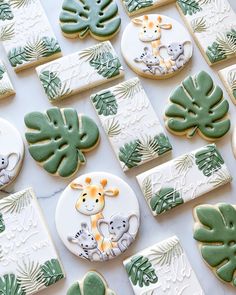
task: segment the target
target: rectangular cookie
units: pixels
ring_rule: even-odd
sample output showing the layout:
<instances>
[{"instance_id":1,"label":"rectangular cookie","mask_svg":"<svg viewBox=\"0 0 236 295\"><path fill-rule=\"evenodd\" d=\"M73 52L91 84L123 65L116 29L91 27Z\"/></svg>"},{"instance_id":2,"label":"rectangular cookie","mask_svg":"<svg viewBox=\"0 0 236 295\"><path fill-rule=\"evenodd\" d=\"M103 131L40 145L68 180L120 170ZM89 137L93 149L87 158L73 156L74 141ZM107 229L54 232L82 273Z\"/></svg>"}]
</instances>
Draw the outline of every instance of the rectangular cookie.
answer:
<instances>
[{"instance_id":1,"label":"rectangular cookie","mask_svg":"<svg viewBox=\"0 0 236 295\"><path fill-rule=\"evenodd\" d=\"M198 46L209 65L212 65L226 60L236 56L236 15L234 11L227 0L177 0L176 4L180 13L193 36Z\"/></svg>"},{"instance_id":2,"label":"rectangular cookie","mask_svg":"<svg viewBox=\"0 0 236 295\"><path fill-rule=\"evenodd\" d=\"M204 295L203 291L196 276L194 271L191 266L187 256L177 236L172 236L141 251L125 260L123 263L127 273L135 295L180 295L184 294Z\"/></svg>"},{"instance_id":3,"label":"rectangular cookie","mask_svg":"<svg viewBox=\"0 0 236 295\"><path fill-rule=\"evenodd\" d=\"M236 64L234 64L219 71L219 75L230 97L233 103L236 104Z\"/></svg>"},{"instance_id":4,"label":"rectangular cookie","mask_svg":"<svg viewBox=\"0 0 236 295\"><path fill-rule=\"evenodd\" d=\"M9 75L5 66L1 60L0 61L0 99L10 96L15 94L15 91L10 79Z\"/></svg>"},{"instance_id":5,"label":"rectangular cookie","mask_svg":"<svg viewBox=\"0 0 236 295\"><path fill-rule=\"evenodd\" d=\"M149 206L151 211L154 216L162 214L176 207L203 195L204 194L229 182L232 180L230 173L222 157L217 149L215 144L209 144L192 152L185 154L170 161L143 173L137 176L138 183Z\"/></svg>"},{"instance_id":6,"label":"rectangular cookie","mask_svg":"<svg viewBox=\"0 0 236 295\"><path fill-rule=\"evenodd\" d=\"M107 89L103 90L91 96L91 100L96 111L100 119L101 123L117 157L123 170L126 171L132 168L154 159L172 150L172 147L167 136L166 136L162 127L138 78L134 78Z\"/></svg>"},{"instance_id":7,"label":"rectangular cookie","mask_svg":"<svg viewBox=\"0 0 236 295\"><path fill-rule=\"evenodd\" d=\"M0 40L2 42L8 58L15 71L19 71L29 67L43 63L61 56L61 49L48 21L47 17L43 9L39 0L22 1L16 0L1 0L0 5Z\"/></svg>"},{"instance_id":8,"label":"rectangular cookie","mask_svg":"<svg viewBox=\"0 0 236 295\"><path fill-rule=\"evenodd\" d=\"M39 205L32 189L29 188L6 197L0 200L0 282L1 290L10 290L14 288L19 292L13 294L34 294L50 286L65 277L64 271L45 224Z\"/></svg>"},{"instance_id":9,"label":"rectangular cookie","mask_svg":"<svg viewBox=\"0 0 236 295\"><path fill-rule=\"evenodd\" d=\"M55 102L69 96L87 89L94 87L112 80L124 75L124 71L119 59L114 49L109 41L107 41L95 45L78 52L66 56L36 68L37 73L43 87L48 98L51 102Z\"/></svg>"},{"instance_id":10,"label":"rectangular cookie","mask_svg":"<svg viewBox=\"0 0 236 295\"><path fill-rule=\"evenodd\" d=\"M157 8L170 3L174 2L176 0L121 0L126 11L128 15L132 16L133 15L140 13Z\"/></svg>"}]
</instances>

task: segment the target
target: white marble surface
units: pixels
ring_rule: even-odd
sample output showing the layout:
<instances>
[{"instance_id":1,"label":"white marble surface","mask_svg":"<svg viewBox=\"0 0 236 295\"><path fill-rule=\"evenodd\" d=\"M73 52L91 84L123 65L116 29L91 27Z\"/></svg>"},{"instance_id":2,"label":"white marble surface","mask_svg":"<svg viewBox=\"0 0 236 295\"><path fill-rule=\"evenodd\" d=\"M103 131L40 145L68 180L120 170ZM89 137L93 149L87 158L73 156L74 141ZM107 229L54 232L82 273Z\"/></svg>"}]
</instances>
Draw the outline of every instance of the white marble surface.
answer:
<instances>
[{"instance_id":1,"label":"white marble surface","mask_svg":"<svg viewBox=\"0 0 236 295\"><path fill-rule=\"evenodd\" d=\"M144 199L136 181L135 176L161 162L159 159L124 174L120 167L100 125L89 99L89 95L107 86L102 86L80 94L65 100L57 105L63 107L75 107L77 111L92 116L99 125L101 133L101 143L97 149L87 154L87 165L80 170L78 175L92 171L105 171L113 173L121 177L129 183L136 192L141 208L141 227L137 240L126 253L114 260L106 263L87 263L76 257L67 250L60 240L56 232L54 217L56 205L61 192L70 180L62 180L51 176L38 166L30 156L27 150L22 171L13 185L7 188L5 192L1 193L1 196L32 186L38 197L51 233L66 271L67 278L49 289L39 294L45 295L65 295L68 288L75 280L80 279L88 269L95 269L101 272L106 278L111 288L115 290L118 295L131 295L132 291L122 263L125 258L144 248L175 234L178 236L189 257L193 267L206 294L227 295L235 294L235 289L220 282L202 260L196 243L192 237L193 220L192 213L192 207L197 204L204 203L230 202L235 204L236 177L232 183L214 191L167 214L157 218L153 217ZM20 131L23 136L25 129L23 117L26 113L36 110L42 111L51 107L41 87L34 69L27 70L18 74L14 73L1 46L0 57L5 61L17 93L15 97L0 101L0 116L12 122ZM141 79L144 87L160 119L162 119L170 91L188 74L193 74L200 70L205 70L209 72L217 83L223 86L218 77L217 70L236 61L234 60L211 68L207 65L196 46L194 46L194 53L192 61L181 73L174 78L163 81L153 81L145 79ZM62 1L48 0L41 0L56 35L61 45L64 55L84 48L97 42L88 36L84 41L67 39L62 36L58 22ZM191 140L173 136L168 133L174 148L172 158L179 155L205 145L206 141L197 136ZM231 149L231 130L229 134L221 140L217 144L230 170L234 176L236 162ZM120 38L125 25L129 22L129 18L125 13L119 0L119 5L122 22L121 32L111 41L120 55ZM172 17L183 23L173 3L155 11ZM236 122L236 110L225 90L225 97L229 100L232 128ZM126 79L136 76L125 64L122 59L125 69ZM236 10L236 0L229 0L235 10ZM114 85L123 79L119 79L107 85L108 87Z\"/></svg>"}]
</instances>

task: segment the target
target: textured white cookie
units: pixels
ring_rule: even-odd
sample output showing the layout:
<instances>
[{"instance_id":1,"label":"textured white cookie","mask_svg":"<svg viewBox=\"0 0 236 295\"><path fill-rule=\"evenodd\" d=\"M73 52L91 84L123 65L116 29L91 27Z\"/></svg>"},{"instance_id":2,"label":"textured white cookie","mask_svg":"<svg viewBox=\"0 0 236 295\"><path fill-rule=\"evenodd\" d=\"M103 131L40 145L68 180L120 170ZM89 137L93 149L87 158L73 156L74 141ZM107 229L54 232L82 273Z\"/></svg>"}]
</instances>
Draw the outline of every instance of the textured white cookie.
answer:
<instances>
[{"instance_id":1,"label":"textured white cookie","mask_svg":"<svg viewBox=\"0 0 236 295\"><path fill-rule=\"evenodd\" d=\"M236 104L236 64L234 64L219 71L219 75L230 97L233 103Z\"/></svg>"},{"instance_id":2,"label":"textured white cookie","mask_svg":"<svg viewBox=\"0 0 236 295\"><path fill-rule=\"evenodd\" d=\"M15 91L13 86L6 68L2 61L0 59L0 99L11 96L15 94Z\"/></svg>"}]
</instances>

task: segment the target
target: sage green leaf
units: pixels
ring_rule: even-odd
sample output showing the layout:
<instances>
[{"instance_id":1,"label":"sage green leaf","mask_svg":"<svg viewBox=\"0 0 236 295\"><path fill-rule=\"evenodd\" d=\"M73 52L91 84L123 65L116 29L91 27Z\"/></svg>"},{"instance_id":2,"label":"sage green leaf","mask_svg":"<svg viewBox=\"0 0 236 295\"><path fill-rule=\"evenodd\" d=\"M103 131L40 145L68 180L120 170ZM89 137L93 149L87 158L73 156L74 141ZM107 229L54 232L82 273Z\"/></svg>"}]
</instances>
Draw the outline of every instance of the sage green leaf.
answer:
<instances>
[{"instance_id":1,"label":"sage green leaf","mask_svg":"<svg viewBox=\"0 0 236 295\"><path fill-rule=\"evenodd\" d=\"M225 54L222 50L220 50L219 44L217 42L213 42L212 45L207 47L206 54L209 59L211 63L215 63L220 61L226 59L227 56Z\"/></svg>"},{"instance_id":2,"label":"sage green leaf","mask_svg":"<svg viewBox=\"0 0 236 295\"><path fill-rule=\"evenodd\" d=\"M142 155L140 152L140 142L141 141L137 140L132 141L132 142L124 144L124 146L120 148L119 155L119 160L124 163L124 169L127 167L129 169L139 165L138 164L142 161Z\"/></svg>"},{"instance_id":3,"label":"sage green leaf","mask_svg":"<svg viewBox=\"0 0 236 295\"><path fill-rule=\"evenodd\" d=\"M145 9L143 8L149 7L153 5L153 0L123 0L124 4L126 8L129 13L132 13L138 10Z\"/></svg>"},{"instance_id":4,"label":"sage green leaf","mask_svg":"<svg viewBox=\"0 0 236 295\"><path fill-rule=\"evenodd\" d=\"M83 294L86 295L94 295L94 294L98 295L102 295L106 294L106 287L103 280L101 278L96 272L89 272L85 277L83 283Z\"/></svg>"},{"instance_id":5,"label":"sage green leaf","mask_svg":"<svg viewBox=\"0 0 236 295\"><path fill-rule=\"evenodd\" d=\"M52 108L45 113L37 112L28 113L25 117L25 124L30 130L25 135L29 145L29 151L31 155L36 161L41 163L46 171L53 174L56 173L63 177L67 177L75 173L81 163L85 163L85 158L83 154L83 151L94 148L99 140L99 131L95 122L87 116L81 115L79 117L75 109L65 108L66 109Z\"/></svg>"},{"instance_id":6,"label":"sage green leaf","mask_svg":"<svg viewBox=\"0 0 236 295\"><path fill-rule=\"evenodd\" d=\"M155 270L152 266L152 265L148 258L140 255L141 256L135 256L131 258L131 259L125 266L127 273L131 281L134 286L139 285L139 287L148 286L151 284L153 284L157 283L158 279L157 274L156 276Z\"/></svg>"},{"instance_id":7,"label":"sage green leaf","mask_svg":"<svg viewBox=\"0 0 236 295\"><path fill-rule=\"evenodd\" d=\"M178 5L182 11L184 15L191 15L195 14L200 11L201 11L200 3L195 0L177 0L177 3Z\"/></svg>"},{"instance_id":8,"label":"sage green leaf","mask_svg":"<svg viewBox=\"0 0 236 295\"><path fill-rule=\"evenodd\" d=\"M55 38L48 37L44 37L42 38L42 42L43 44L45 49L43 54L42 55L43 57L47 57L57 53L60 53L61 51L61 50L60 46L58 42Z\"/></svg>"},{"instance_id":9,"label":"sage green leaf","mask_svg":"<svg viewBox=\"0 0 236 295\"><path fill-rule=\"evenodd\" d=\"M163 133L159 133L161 134L155 136L154 138L156 142L158 147L157 150L158 155L161 155L173 149L172 148L172 147L167 136Z\"/></svg>"},{"instance_id":10,"label":"sage green leaf","mask_svg":"<svg viewBox=\"0 0 236 295\"><path fill-rule=\"evenodd\" d=\"M224 204L212 205L201 205L196 207L195 212L195 217L196 221L194 229L194 237L200 244L201 253L205 261L210 267L214 269L214 273L223 281L231 283L236 286L235 273L236 269L236 211L235 206Z\"/></svg>"},{"instance_id":11,"label":"sage green leaf","mask_svg":"<svg viewBox=\"0 0 236 295\"><path fill-rule=\"evenodd\" d=\"M61 28L63 32L67 35L77 35L81 38L84 38L88 33L92 34L96 38L109 38L117 32L120 26L121 20L118 16L118 8L116 3L112 0L101 0L97 1L91 0L86 0L86 6L83 1L75 0L64 0L62 8L62 12L60 16Z\"/></svg>"},{"instance_id":12,"label":"sage green leaf","mask_svg":"<svg viewBox=\"0 0 236 295\"><path fill-rule=\"evenodd\" d=\"M42 84L44 89L47 96L50 100L53 100L59 97L60 96L60 92L62 87L62 83L56 72L47 71L43 71L42 73L41 71L39 78Z\"/></svg>"},{"instance_id":13,"label":"sage green leaf","mask_svg":"<svg viewBox=\"0 0 236 295\"><path fill-rule=\"evenodd\" d=\"M0 233L4 232L5 230L5 225L2 213L0 213Z\"/></svg>"},{"instance_id":14,"label":"sage green leaf","mask_svg":"<svg viewBox=\"0 0 236 295\"><path fill-rule=\"evenodd\" d=\"M1 0L0 3L0 20L6 21L4 20L9 20L13 19L14 16L12 11L11 8L10 4L4 0Z\"/></svg>"},{"instance_id":15,"label":"sage green leaf","mask_svg":"<svg viewBox=\"0 0 236 295\"><path fill-rule=\"evenodd\" d=\"M53 284L64 278L64 274L62 270L61 266L58 260L56 259L53 259L46 261L41 267L43 275L44 281L45 286L47 287Z\"/></svg>"},{"instance_id":16,"label":"sage green leaf","mask_svg":"<svg viewBox=\"0 0 236 295\"><path fill-rule=\"evenodd\" d=\"M11 49L8 53L8 58L12 66L15 67L18 65L22 65L24 62L28 61L28 57L25 51L24 47L19 47Z\"/></svg>"},{"instance_id":17,"label":"sage green leaf","mask_svg":"<svg viewBox=\"0 0 236 295\"><path fill-rule=\"evenodd\" d=\"M68 290L66 294L67 295L83 295L81 292L80 286L78 282L77 282L73 284Z\"/></svg>"},{"instance_id":18,"label":"sage green leaf","mask_svg":"<svg viewBox=\"0 0 236 295\"><path fill-rule=\"evenodd\" d=\"M116 76L120 74L121 63L120 62L118 58L119 57L114 57L111 52L106 52L99 55L94 59L90 60L90 65L96 69L98 74L108 79Z\"/></svg>"},{"instance_id":19,"label":"sage green leaf","mask_svg":"<svg viewBox=\"0 0 236 295\"><path fill-rule=\"evenodd\" d=\"M162 188L161 190L156 193L155 193L151 199L150 204L152 211L153 211L158 215L170 210L184 203L184 202L181 196L180 197L180 193L173 188Z\"/></svg>"},{"instance_id":20,"label":"sage green leaf","mask_svg":"<svg viewBox=\"0 0 236 295\"><path fill-rule=\"evenodd\" d=\"M18 282L17 277L13 274L5 274L4 276L0 277L0 294L3 295L26 295L26 294L22 289L20 283Z\"/></svg>"},{"instance_id":21,"label":"sage green leaf","mask_svg":"<svg viewBox=\"0 0 236 295\"><path fill-rule=\"evenodd\" d=\"M209 145L199 151L195 154L195 162L198 167L199 171L200 169L204 175L208 177L215 173L216 172L221 168L224 163L224 161L222 157L214 144L213 145Z\"/></svg>"},{"instance_id":22,"label":"sage green leaf","mask_svg":"<svg viewBox=\"0 0 236 295\"><path fill-rule=\"evenodd\" d=\"M0 80L3 78L4 74L6 71L4 66L2 65L0 65Z\"/></svg>"},{"instance_id":23,"label":"sage green leaf","mask_svg":"<svg viewBox=\"0 0 236 295\"><path fill-rule=\"evenodd\" d=\"M175 133L184 134L191 138L197 131L206 138L215 139L223 136L230 130L230 120L224 117L228 114L229 104L227 100L223 99L223 91L219 86L215 86L210 75L203 71L202 71L194 77L189 76L183 81L181 86L179 86L171 93L170 100L171 104L167 109L165 113L167 118L166 124L169 129Z\"/></svg>"},{"instance_id":24,"label":"sage green leaf","mask_svg":"<svg viewBox=\"0 0 236 295\"><path fill-rule=\"evenodd\" d=\"M116 99L116 98L111 91L107 90L105 91L104 91L92 96L91 99L99 115L110 116L108 115L113 115L117 114L118 106Z\"/></svg>"}]
</instances>

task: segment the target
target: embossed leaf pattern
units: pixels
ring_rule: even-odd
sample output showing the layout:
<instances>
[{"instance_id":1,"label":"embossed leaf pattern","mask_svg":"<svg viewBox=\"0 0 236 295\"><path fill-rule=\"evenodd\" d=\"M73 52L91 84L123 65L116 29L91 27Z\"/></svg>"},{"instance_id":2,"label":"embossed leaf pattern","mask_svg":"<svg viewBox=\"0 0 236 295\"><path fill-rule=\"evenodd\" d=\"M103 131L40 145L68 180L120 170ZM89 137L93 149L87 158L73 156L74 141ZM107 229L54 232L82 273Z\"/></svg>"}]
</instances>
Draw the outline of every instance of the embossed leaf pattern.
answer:
<instances>
[{"instance_id":1,"label":"embossed leaf pattern","mask_svg":"<svg viewBox=\"0 0 236 295\"><path fill-rule=\"evenodd\" d=\"M118 106L116 99L116 98L112 92L108 90L103 92L102 92L91 97L93 103L99 115L110 116L108 115L113 115L117 114Z\"/></svg>"},{"instance_id":2,"label":"embossed leaf pattern","mask_svg":"<svg viewBox=\"0 0 236 295\"><path fill-rule=\"evenodd\" d=\"M72 36L76 34L81 38L84 38L88 33L92 34L96 38L108 38L117 32L120 26L121 21L118 15L118 8L116 4L113 0L99 0L101 1L87 0L85 6L83 2L76 0L64 0L62 8L62 12L60 16L61 28L64 33Z\"/></svg>"},{"instance_id":3,"label":"embossed leaf pattern","mask_svg":"<svg viewBox=\"0 0 236 295\"><path fill-rule=\"evenodd\" d=\"M142 185L142 189L145 199L149 202L151 200L152 196L152 179L148 177L146 177L143 182Z\"/></svg>"},{"instance_id":4,"label":"embossed leaf pattern","mask_svg":"<svg viewBox=\"0 0 236 295\"><path fill-rule=\"evenodd\" d=\"M79 118L76 110L68 108L64 109L52 108L45 113L35 112L30 113L25 116L25 124L30 130L25 135L29 145L29 151L32 157L38 162L42 163L45 170L52 174L57 173L63 177L67 177L73 174L77 169L80 164L85 163L85 158L82 151L95 147L99 139L99 131L97 126L93 120L86 116L82 115Z\"/></svg>"},{"instance_id":5,"label":"embossed leaf pattern","mask_svg":"<svg viewBox=\"0 0 236 295\"><path fill-rule=\"evenodd\" d=\"M143 256L139 255L141 256L135 256L131 258L131 259L125 266L127 273L133 285L139 285L139 287L148 286L151 284L153 284L157 283L158 279L158 278L152 265L152 264L147 257Z\"/></svg>"},{"instance_id":6,"label":"embossed leaf pattern","mask_svg":"<svg viewBox=\"0 0 236 295\"><path fill-rule=\"evenodd\" d=\"M135 12L136 11L153 5L153 0L123 0L125 6L129 13Z\"/></svg>"},{"instance_id":7,"label":"embossed leaf pattern","mask_svg":"<svg viewBox=\"0 0 236 295\"><path fill-rule=\"evenodd\" d=\"M195 14L200 11L201 11L201 8L197 0L177 0L177 3L184 14L185 15L191 15Z\"/></svg>"},{"instance_id":8,"label":"embossed leaf pattern","mask_svg":"<svg viewBox=\"0 0 236 295\"><path fill-rule=\"evenodd\" d=\"M0 234L5 231L5 225L3 215L4 214L0 213Z\"/></svg>"},{"instance_id":9,"label":"embossed leaf pattern","mask_svg":"<svg viewBox=\"0 0 236 295\"><path fill-rule=\"evenodd\" d=\"M177 87L172 93L170 97L170 105L165 112L167 119L166 124L169 129L170 130L176 133L183 134L183 133L187 135L187 137L192 137L197 131L204 136L211 139L220 138L228 132L230 128L230 120L224 117L228 114L229 104L223 97L223 91L219 86L215 86L210 75L203 71L200 71L194 78L188 77L183 81L181 86Z\"/></svg>"},{"instance_id":10,"label":"embossed leaf pattern","mask_svg":"<svg viewBox=\"0 0 236 295\"><path fill-rule=\"evenodd\" d=\"M0 80L3 78L4 74L6 71L4 66L2 65L0 65Z\"/></svg>"},{"instance_id":11,"label":"embossed leaf pattern","mask_svg":"<svg viewBox=\"0 0 236 295\"><path fill-rule=\"evenodd\" d=\"M138 166L138 165L142 160L142 155L140 151L140 142L141 141L137 140L132 141L132 142L124 144L124 146L120 148L119 157L119 159L124 165L123 169L126 170L127 168L129 169Z\"/></svg>"},{"instance_id":12,"label":"embossed leaf pattern","mask_svg":"<svg viewBox=\"0 0 236 295\"><path fill-rule=\"evenodd\" d=\"M0 20L5 21L5 20L9 20L13 19L14 16L12 11L11 8L10 4L6 1L5 0L1 0L0 3Z\"/></svg>"},{"instance_id":13,"label":"embossed leaf pattern","mask_svg":"<svg viewBox=\"0 0 236 295\"><path fill-rule=\"evenodd\" d=\"M203 17L199 17L194 19L191 21L191 26L194 33L201 33L206 31L207 29L207 23L205 18Z\"/></svg>"},{"instance_id":14,"label":"embossed leaf pattern","mask_svg":"<svg viewBox=\"0 0 236 295\"><path fill-rule=\"evenodd\" d=\"M119 122L119 121L114 118L110 119L109 119L105 122L104 127L105 131L109 138L110 137L114 137L120 134L121 132L121 128Z\"/></svg>"},{"instance_id":15,"label":"embossed leaf pattern","mask_svg":"<svg viewBox=\"0 0 236 295\"><path fill-rule=\"evenodd\" d=\"M13 7L18 8L25 7L29 5L34 2L36 1L34 0L10 0L10 3Z\"/></svg>"},{"instance_id":16,"label":"embossed leaf pattern","mask_svg":"<svg viewBox=\"0 0 236 295\"><path fill-rule=\"evenodd\" d=\"M234 98L236 99L236 69L234 69L230 71L227 76L227 80L233 93Z\"/></svg>"},{"instance_id":17,"label":"embossed leaf pattern","mask_svg":"<svg viewBox=\"0 0 236 295\"><path fill-rule=\"evenodd\" d=\"M180 174L185 173L190 169L193 167L194 163L194 155L192 154L187 154L180 157L175 160L175 167Z\"/></svg>"},{"instance_id":18,"label":"embossed leaf pattern","mask_svg":"<svg viewBox=\"0 0 236 295\"><path fill-rule=\"evenodd\" d=\"M0 278L0 294L3 295L26 295L26 294L22 289L20 284L17 280L16 276L13 274L7 274L1 277Z\"/></svg>"},{"instance_id":19,"label":"embossed leaf pattern","mask_svg":"<svg viewBox=\"0 0 236 295\"><path fill-rule=\"evenodd\" d=\"M131 80L125 81L117 85L113 90L116 96L121 99L126 99L133 98L135 95L143 90L142 86L139 80L140 79L133 79Z\"/></svg>"},{"instance_id":20,"label":"embossed leaf pattern","mask_svg":"<svg viewBox=\"0 0 236 295\"><path fill-rule=\"evenodd\" d=\"M236 211L235 207L229 204L220 204L215 206L209 205L200 205L195 210L195 217L196 221L194 229L194 237L200 244L201 254L208 265L214 269L214 273L223 281L231 283L236 287L236 280L234 276L236 269L236 255L235 257L236 249Z\"/></svg>"},{"instance_id":21,"label":"embossed leaf pattern","mask_svg":"<svg viewBox=\"0 0 236 295\"><path fill-rule=\"evenodd\" d=\"M60 264L58 260L56 259L52 259L47 261L41 266L41 270L43 274L44 283L47 287L51 285L64 278L64 275Z\"/></svg>"},{"instance_id":22,"label":"embossed leaf pattern","mask_svg":"<svg viewBox=\"0 0 236 295\"><path fill-rule=\"evenodd\" d=\"M180 193L173 188L162 188L162 189L153 195L153 196L150 202L151 209L158 215L170 210L184 203L184 201L181 196Z\"/></svg>"},{"instance_id":23,"label":"embossed leaf pattern","mask_svg":"<svg viewBox=\"0 0 236 295\"><path fill-rule=\"evenodd\" d=\"M207 177L209 177L220 169L224 163L224 161L222 157L218 151L215 145L208 145L208 146L201 150L195 154L195 162L198 167L199 170L201 170L203 174Z\"/></svg>"},{"instance_id":24,"label":"embossed leaf pattern","mask_svg":"<svg viewBox=\"0 0 236 295\"><path fill-rule=\"evenodd\" d=\"M3 26L1 27L0 32L0 41L6 41L11 40L14 36L15 32L14 34L14 24L8 24L10 25Z\"/></svg>"},{"instance_id":25,"label":"embossed leaf pattern","mask_svg":"<svg viewBox=\"0 0 236 295\"><path fill-rule=\"evenodd\" d=\"M0 209L2 211L5 213L19 213L25 208L31 204L32 196L30 192L31 191L26 190L26 191L18 193L16 193L5 198L1 200Z\"/></svg>"}]
</instances>

